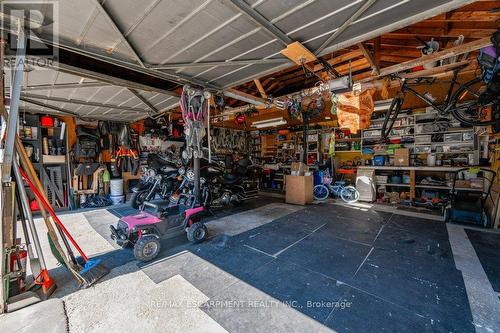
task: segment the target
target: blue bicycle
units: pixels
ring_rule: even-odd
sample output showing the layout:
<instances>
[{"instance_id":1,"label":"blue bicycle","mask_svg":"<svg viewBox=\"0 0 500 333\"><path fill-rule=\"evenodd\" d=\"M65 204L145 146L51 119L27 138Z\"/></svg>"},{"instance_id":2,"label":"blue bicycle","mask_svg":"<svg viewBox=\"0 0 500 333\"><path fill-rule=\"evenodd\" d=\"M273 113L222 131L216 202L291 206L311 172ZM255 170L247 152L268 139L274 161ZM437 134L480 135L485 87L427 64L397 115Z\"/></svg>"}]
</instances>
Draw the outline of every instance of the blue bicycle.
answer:
<instances>
[{"instance_id":1,"label":"blue bicycle","mask_svg":"<svg viewBox=\"0 0 500 333\"><path fill-rule=\"evenodd\" d=\"M323 184L319 184L313 187L313 192L314 198L319 201L326 200L331 193L335 197L340 197L344 202L349 203L353 203L358 201L360 194L354 186L345 186L346 182L342 180L335 182L332 186L331 182L331 178L327 174L323 178Z\"/></svg>"}]
</instances>

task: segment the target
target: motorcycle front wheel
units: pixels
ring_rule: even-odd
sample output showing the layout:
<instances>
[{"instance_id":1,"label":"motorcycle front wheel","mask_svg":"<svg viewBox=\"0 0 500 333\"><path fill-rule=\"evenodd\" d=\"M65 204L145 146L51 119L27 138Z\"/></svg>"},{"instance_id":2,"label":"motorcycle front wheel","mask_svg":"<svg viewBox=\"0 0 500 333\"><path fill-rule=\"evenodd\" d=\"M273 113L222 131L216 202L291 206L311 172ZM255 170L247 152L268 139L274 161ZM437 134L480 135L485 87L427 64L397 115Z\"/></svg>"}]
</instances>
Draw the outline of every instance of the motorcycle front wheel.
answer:
<instances>
[{"instance_id":1,"label":"motorcycle front wheel","mask_svg":"<svg viewBox=\"0 0 500 333\"><path fill-rule=\"evenodd\" d=\"M135 209L139 209L139 208L144 202L147 196L148 192L149 191L143 191L139 192L134 192L131 197L130 201L130 205Z\"/></svg>"}]
</instances>

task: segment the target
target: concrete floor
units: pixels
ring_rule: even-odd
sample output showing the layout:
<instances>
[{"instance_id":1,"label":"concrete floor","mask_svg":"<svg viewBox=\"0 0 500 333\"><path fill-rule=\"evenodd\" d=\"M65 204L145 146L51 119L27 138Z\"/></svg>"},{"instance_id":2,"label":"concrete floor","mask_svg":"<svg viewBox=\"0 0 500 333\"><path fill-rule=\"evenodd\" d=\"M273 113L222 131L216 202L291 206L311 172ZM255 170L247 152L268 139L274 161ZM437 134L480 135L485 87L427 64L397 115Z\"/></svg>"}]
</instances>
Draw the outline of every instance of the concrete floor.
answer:
<instances>
[{"instance_id":1,"label":"concrete floor","mask_svg":"<svg viewBox=\"0 0 500 333\"><path fill-rule=\"evenodd\" d=\"M118 248L109 237L109 226L121 216L135 212L126 206L60 215L61 219L88 254L102 258L112 272L93 287L83 290L78 289L66 270L57 266L56 260L48 256L51 273L60 286L53 296L64 300L69 332L118 332L138 330L156 332L363 332L371 331L412 332L500 332L500 302L498 296L498 268L486 245L500 245L500 235L470 230L438 221L423 219L421 215L363 204L349 206L327 203L304 207L284 204L279 197L262 197L230 211L218 211L207 224L212 238L202 244L192 245L183 236L163 242L160 256L153 262L145 264L135 261L130 250ZM17 322L5 316L0 318L0 332L7 322ZM47 247L46 237L42 237L43 246ZM38 220L42 235L44 225ZM30 327L20 331L31 332Z\"/></svg>"}]
</instances>

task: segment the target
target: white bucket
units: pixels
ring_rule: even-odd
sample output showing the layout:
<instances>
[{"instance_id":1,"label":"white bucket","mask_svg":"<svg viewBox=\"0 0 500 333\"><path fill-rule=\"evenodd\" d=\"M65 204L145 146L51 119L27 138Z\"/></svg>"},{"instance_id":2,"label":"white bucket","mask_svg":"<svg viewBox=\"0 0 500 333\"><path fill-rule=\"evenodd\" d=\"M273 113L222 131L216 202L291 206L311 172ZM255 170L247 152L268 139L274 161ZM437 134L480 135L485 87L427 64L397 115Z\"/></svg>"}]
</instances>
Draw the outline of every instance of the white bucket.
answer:
<instances>
[{"instance_id":1,"label":"white bucket","mask_svg":"<svg viewBox=\"0 0 500 333\"><path fill-rule=\"evenodd\" d=\"M116 196L111 195L110 198L113 203L113 205L116 205L124 202L125 201L125 197L124 195L120 195Z\"/></svg>"},{"instance_id":2,"label":"white bucket","mask_svg":"<svg viewBox=\"0 0 500 333\"><path fill-rule=\"evenodd\" d=\"M122 196L123 194L123 181L120 177L120 179L111 179L110 182L110 192L111 196Z\"/></svg>"}]
</instances>

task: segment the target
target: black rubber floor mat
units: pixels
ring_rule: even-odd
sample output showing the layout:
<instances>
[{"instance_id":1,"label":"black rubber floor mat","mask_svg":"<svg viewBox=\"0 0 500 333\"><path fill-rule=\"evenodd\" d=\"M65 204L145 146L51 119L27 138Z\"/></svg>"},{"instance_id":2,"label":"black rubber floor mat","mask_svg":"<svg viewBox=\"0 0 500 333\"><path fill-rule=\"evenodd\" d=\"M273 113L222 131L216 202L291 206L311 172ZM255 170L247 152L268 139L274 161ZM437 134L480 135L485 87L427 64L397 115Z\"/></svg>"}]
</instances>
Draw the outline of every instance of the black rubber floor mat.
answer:
<instances>
[{"instance_id":1,"label":"black rubber floor mat","mask_svg":"<svg viewBox=\"0 0 500 333\"><path fill-rule=\"evenodd\" d=\"M499 253L500 245L500 234L496 234L492 233L469 229L466 228L465 231L474 248L492 286L496 292L500 292L500 257Z\"/></svg>"}]
</instances>

